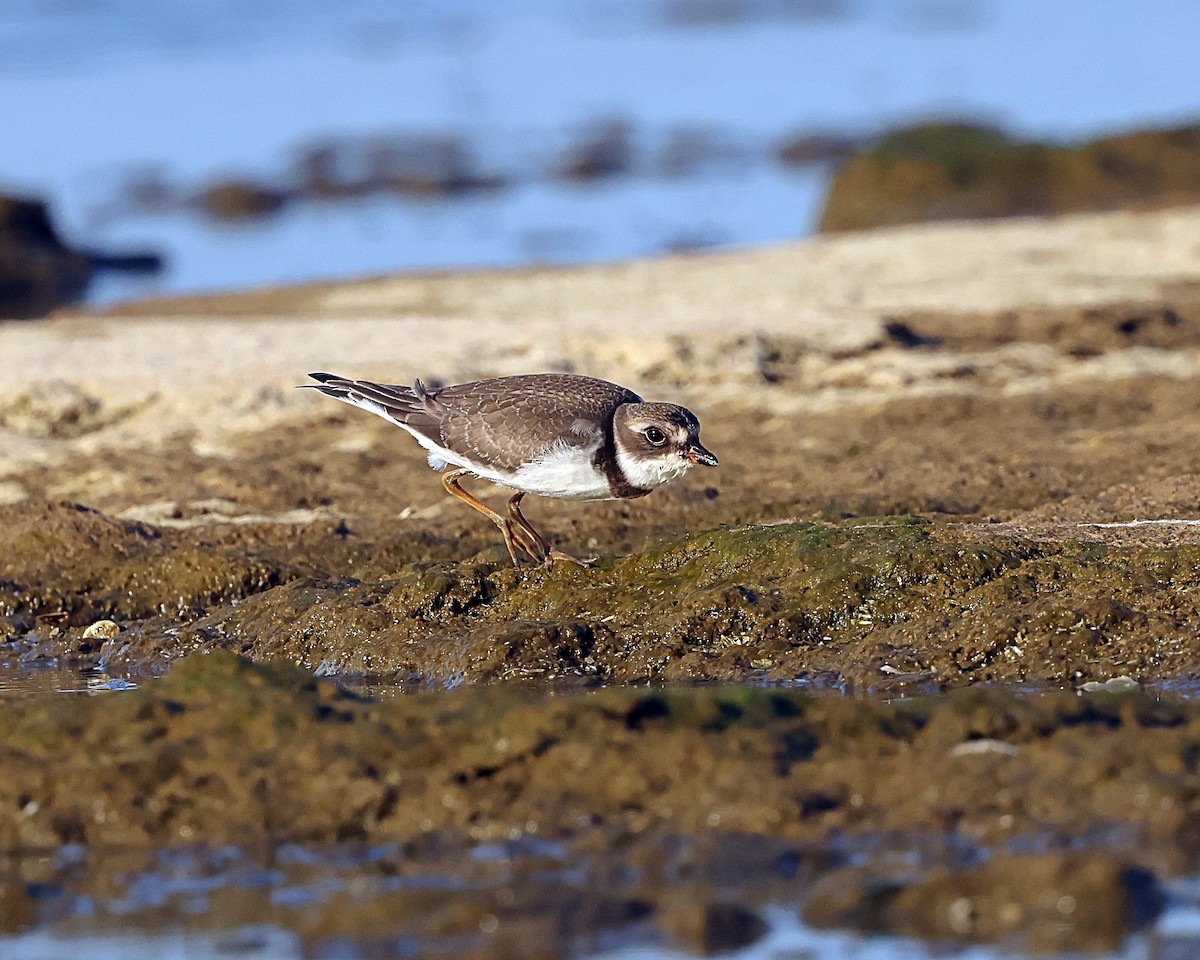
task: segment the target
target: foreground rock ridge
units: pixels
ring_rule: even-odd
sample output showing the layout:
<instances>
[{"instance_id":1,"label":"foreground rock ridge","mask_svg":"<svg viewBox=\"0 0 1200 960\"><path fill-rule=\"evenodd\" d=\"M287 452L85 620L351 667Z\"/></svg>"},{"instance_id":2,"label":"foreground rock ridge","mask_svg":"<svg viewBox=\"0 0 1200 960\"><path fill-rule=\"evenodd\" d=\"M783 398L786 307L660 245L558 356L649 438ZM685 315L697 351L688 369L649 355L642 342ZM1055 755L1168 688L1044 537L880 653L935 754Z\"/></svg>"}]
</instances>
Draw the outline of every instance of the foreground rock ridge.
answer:
<instances>
[{"instance_id":1,"label":"foreground rock ridge","mask_svg":"<svg viewBox=\"0 0 1200 960\"><path fill-rule=\"evenodd\" d=\"M478 917L493 911L507 924L506 937L547 937L547 957L564 948L564 931L628 927L650 919L703 953L762 936L755 904L805 899L808 922L960 941L1023 943L1035 949L1110 949L1162 909L1156 873L1195 869L1200 848L1189 811L1200 799L1193 761L1200 747L1200 708L1137 696L1056 694L1025 701L1003 692L970 692L884 703L746 687L657 690L621 689L559 695L492 684L371 702L290 666L257 665L230 653L188 657L153 685L123 696L0 704L6 777L0 785L0 850L33 850L80 844L95 854L165 845L366 844L378 869L402 876L456 861L465 849L499 844L516 870L550 870L565 858L580 864L594 888L588 901L620 908L565 921L579 877L548 898L536 881L492 890L486 881L468 904L436 908L440 935L478 936ZM314 938L381 925L384 909L407 930L428 928L427 903L402 887L389 900L336 917L337 901L294 921ZM1074 839L1116 830L1136 853L1081 852ZM678 894L742 884L740 919L730 915L730 900L693 893L693 907L680 917ZM970 918L948 920L947 903L967 895L977 904ZM691 912L715 911L708 938L689 930ZM910 850L902 870L893 856L863 867L863 853ZM478 954L501 956L514 942L503 938ZM1054 908L1066 896L1079 905L1067 912ZM979 850L1000 854L981 868Z\"/></svg>"}]
</instances>

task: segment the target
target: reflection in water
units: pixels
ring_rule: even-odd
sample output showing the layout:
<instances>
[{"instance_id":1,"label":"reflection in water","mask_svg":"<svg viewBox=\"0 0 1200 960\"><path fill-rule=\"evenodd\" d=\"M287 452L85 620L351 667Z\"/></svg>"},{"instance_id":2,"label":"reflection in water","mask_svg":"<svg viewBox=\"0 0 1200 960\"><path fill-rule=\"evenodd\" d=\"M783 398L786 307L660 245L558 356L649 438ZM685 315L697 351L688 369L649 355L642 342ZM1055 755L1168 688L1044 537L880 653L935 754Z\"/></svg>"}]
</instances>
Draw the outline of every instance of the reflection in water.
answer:
<instances>
[{"instance_id":1,"label":"reflection in water","mask_svg":"<svg viewBox=\"0 0 1200 960\"><path fill-rule=\"evenodd\" d=\"M10 660L0 659L0 699L33 698L49 694L59 694L100 693L135 689L139 684L126 677L115 677L94 666L49 664L43 665L21 665Z\"/></svg>"},{"instance_id":2,"label":"reflection in water","mask_svg":"<svg viewBox=\"0 0 1200 960\"><path fill-rule=\"evenodd\" d=\"M607 872L551 843L528 839L431 856L390 847L315 849L288 846L258 857L233 848L89 856L79 848L67 847L57 855L0 860L5 909L0 920L0 955L9 960L38 960L68 956L75 960L136 960L242 958L260 960L307 957L365 958L403 956L515 956L537 946L538 955L571 956L602 960L657 960L697 956L696 948L681 944L639 895L647 883L670 883L677 903L711 896L711 889L685 874L650 876L655 868ZM771 877L769 869L743 878L736 897L766 921L757 933L720 954L738 960L772 960L801 956L817 960L919 960L948 955L945 948L903 938L815 930L798 919L803 889ZM1112 960L1192 956L1200 946L1200 880L1184 880L1173 884L1171 905L1150 931L1130 938ZM1023 955L988 946L954 949L954 957L992 960Z\"/></svg>"}]
</instances>

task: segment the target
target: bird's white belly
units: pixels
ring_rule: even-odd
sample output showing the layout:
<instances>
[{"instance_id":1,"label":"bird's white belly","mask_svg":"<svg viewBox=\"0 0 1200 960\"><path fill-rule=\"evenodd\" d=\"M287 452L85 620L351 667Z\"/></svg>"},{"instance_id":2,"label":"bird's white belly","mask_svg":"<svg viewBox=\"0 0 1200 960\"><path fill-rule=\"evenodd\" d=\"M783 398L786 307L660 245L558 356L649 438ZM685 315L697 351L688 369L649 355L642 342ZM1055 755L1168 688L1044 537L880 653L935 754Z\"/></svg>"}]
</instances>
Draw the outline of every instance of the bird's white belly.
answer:
<instances>
[{"instance_id":1,"label":"bird's white belly","mask_svg":"<svg viewBox=\"0 0 1200 960\"><path fill-rule=\"evenodd\" d=\"M461 467L482 479L525 492L553 498L587 500L614 499L604 474L594 466L593 458L600 441L588 446L556 445L543 455L511 472L481 464L443 447L405 425L400 423L427 451L430 467L441 472L451 466Z\"/></svg>"},{"instance_id":2,"label":"bird's white belly","mask_svg":"<svg viewBox=\"0 0 1200 960\"><path fill-rule=\"evenodd\" d=\"M553 498L585 500L614 499L605 474L594 464L594 455L599 446L598 442L584 446L557 445L536 459L520 467L509 481L503 481L520 490Z\"/></svg>"}]
</instances>

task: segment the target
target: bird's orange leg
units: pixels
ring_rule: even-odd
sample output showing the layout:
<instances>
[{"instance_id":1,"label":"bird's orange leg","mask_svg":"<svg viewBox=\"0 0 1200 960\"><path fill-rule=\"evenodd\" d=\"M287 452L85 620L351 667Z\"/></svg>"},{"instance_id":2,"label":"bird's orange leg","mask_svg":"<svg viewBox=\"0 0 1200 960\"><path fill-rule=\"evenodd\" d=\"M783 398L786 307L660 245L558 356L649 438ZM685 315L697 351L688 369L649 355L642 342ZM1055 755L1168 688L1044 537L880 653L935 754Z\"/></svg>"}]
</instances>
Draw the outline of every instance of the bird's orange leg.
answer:
<instances>
[{"instance_id":1,"label":"bird's orange leg","mask_svg":"<svg viewBox=\"0 0 1200 960\"><path fill-rule=\"evenodd\" d=\"M487 517L500 529L507 551L515 566L520 566L516 550L517 546L535 562L544 562L544 555L540 550L540 544L529 544L527 531L521 529L514 531L512 520L501 515L460 486L461 477L470 475L470 471L460 469L449 471L442 475L442 483L447 492L464 502Z\"/></svg>"},{"instance_id":2,"label":"bird's orange leg","mask_svg":"<svg viewBox=\"0 0 1200 960\"><path fill-rule=\"evenodd\" d=\"M542 560L547 568L551 568L556 560L565 560L585 568L592 566L597 558L586 560L573 556L550 545L546 540L532 525L522 512L519 506L525 494L517 491L508 501L508 514L511 521L515 524L517 529L523 531L535 541L542 554Z\"/></svg>"}]
</instances>

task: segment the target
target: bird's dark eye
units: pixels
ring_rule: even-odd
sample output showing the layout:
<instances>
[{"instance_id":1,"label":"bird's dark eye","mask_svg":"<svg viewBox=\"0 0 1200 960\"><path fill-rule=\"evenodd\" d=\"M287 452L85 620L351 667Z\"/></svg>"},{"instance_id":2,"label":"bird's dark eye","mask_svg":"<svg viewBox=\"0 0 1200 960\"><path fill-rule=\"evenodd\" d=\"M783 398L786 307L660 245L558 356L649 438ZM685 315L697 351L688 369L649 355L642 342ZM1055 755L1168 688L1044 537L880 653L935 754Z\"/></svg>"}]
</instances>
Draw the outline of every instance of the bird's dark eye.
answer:
<instances>
[{"instance_id":1,"label":"bird's dark eye","mask_svg":"<svg viewBox=\"0 0 1200 960\"><path fill-rule=\"evenodd\" d=\"M654 446L662 446L666 441L666 435L658 427L650 427L645 430L644 436L649 443Z\"/></svg>"}]
</instances>

